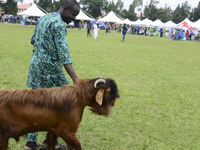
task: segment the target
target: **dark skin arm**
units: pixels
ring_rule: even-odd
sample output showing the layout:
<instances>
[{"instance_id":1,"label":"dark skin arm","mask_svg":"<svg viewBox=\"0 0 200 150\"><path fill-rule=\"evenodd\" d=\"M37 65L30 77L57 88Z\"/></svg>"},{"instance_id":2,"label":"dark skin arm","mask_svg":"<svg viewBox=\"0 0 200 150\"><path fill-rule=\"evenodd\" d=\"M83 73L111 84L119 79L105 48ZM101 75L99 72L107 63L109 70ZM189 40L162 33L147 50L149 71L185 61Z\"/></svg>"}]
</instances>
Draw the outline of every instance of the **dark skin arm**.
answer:
<instances>
[{"instance_id":1,"label":"dark skin arm","mask_svg":"<svg viewBox=\"0 0 200 150\"><path fill-rule=\"evenodd\" d=\"M78 78L73 68L72 64L65 64L64 67L67 72L73 81L74 85L76 83L76 79L78 79Z\"/></svg>"}]
</instances>

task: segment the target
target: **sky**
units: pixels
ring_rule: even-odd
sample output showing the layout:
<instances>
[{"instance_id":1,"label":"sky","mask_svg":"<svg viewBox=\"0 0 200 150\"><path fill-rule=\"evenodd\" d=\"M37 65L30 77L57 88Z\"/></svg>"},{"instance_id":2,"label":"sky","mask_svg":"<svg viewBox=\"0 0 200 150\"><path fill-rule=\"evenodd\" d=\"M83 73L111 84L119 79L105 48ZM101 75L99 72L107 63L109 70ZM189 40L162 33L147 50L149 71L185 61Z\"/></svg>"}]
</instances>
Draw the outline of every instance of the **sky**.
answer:
<instances>
[{"instance_id":1,"label":"sky","mask_svg":"<svg viewBox=\"0 0 200 150\"><path fill-rule=\"evenodd\" d=\"M181 7L181 4L185 2L186 0L159 0L159 5L158 3L157 8L161 8L162 6L164 9L166 2L167 4L167 5L171 7L172 10L176 10L175 9L178 5L179 3ZM193 8L198 6L198 4L200 0L187 0L190 6ZM122 0L120 1L124 2L124 8L128 10L128 9L130 5L133 1L134 0ZM147 4L149 4L150 0L143 0L143 8L144 10L144 6ZM30 3L33 3L33 0L24 0L23 2L24 4L32 2ZM118 0L114 0L115 4L117 1ZM80 1L78 0L77 0L78 2ZM113 0L108 0L111 1Z\"/></svg>"},{"instance_id":2,"label":"sky","mask_svg":"<svg viewBox=\"0 0 200 150\"><path fill-rule=\"evenodd\" d=\"M165 4L167 4L167 6L170 6L172 10L176 10L175 9L178 5L179 3L181 7L182 2L183 3L185 3L186 0L157 0L159 1L159 5L158 3L157 8L165 7ZM187 0L189 5L191 5L192 8L197 7L200 0ZM122 0L120 1L124 2L124 8L127 9L128 9L130 5L133 1L134 0ZM143 0L143 8L144 10L144 6L148 4L149 4L150 0ZM117 1L118 0L114 0L115 4Z\"/></svg>"}]
</instances>

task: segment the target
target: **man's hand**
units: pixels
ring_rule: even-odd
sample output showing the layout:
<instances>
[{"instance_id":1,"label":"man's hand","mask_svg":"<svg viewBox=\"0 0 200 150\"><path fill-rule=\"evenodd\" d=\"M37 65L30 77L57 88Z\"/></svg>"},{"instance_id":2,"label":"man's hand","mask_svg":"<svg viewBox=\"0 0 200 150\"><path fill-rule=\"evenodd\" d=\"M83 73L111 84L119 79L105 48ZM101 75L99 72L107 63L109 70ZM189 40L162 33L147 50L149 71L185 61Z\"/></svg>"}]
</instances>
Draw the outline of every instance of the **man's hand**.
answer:
<instances>
[{"instance_id":1,"label":"man's hand","mask_svg":"<svg viewBox=\"0 0 200 150\"><path fill-rule=\"evenodd\" d=\"M78 78L73 68L72 64L65 64L64 67L67 72L73 81L73 84L75 84L77 79L78 79Z\"/></svg>"}]
</instances>

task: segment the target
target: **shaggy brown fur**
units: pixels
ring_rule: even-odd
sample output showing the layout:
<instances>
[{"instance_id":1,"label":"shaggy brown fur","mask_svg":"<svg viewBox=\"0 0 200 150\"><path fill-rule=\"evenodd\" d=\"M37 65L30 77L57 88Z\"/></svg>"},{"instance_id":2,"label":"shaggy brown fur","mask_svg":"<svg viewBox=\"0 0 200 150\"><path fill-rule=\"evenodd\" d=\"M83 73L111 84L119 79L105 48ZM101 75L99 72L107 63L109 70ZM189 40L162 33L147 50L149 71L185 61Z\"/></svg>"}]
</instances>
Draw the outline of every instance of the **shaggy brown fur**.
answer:
<instances>
[{"instance_id":1,"label":"shaggy brown fur","mask_svg":"<svg viewBox=\"0 0 200 150\"><path fill-rule=\"evenodd\" d=\"M114 105L116 98L119 98L118 89L116 84L114 80L107 78L105 83L99 83L95 89L94 86L94 82L98 79L79 79L75 85L65 85L61 87L48 88L44 88L36 90L30 90L26 89L20 90L1 90L0 93L0 150L6 150L8 147L8 141L10 137L15 138L17 142L20 136L25 135L28 133L36 131L48 131L47 137L45 142L48 146L48 150L54 150L57 138L57 137L61 137L66 143L69 149L82 150L80 143L74 134L77 132L79 124L82 118L83 113L85 106L89 106L91 111L99 115L109 116L111 112L111 106L115 106ZM101 105L96 100L96 94L102 92L103 92L103 100Z\"/></svg>"}]
</instances>

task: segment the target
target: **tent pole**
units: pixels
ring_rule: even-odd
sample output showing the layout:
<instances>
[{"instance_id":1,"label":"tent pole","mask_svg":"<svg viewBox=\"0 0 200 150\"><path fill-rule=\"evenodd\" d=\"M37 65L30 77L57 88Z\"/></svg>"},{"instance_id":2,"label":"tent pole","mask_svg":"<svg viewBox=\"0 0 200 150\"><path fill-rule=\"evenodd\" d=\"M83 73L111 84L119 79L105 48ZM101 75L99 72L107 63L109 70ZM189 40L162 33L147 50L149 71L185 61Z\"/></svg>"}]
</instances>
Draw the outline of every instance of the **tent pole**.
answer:
<instances>
[{"instance_id":1,"label":"tent pole","mask_svg":"<svg viewBox=\"0 0 200 150\"><path fill-rule=\"evenodd\" d=\"M114 14L120 18L120 19L124 19L123 18L114 12Z\"/></svg>"},{"instance_id":2,"label":"tent pole","mask_svg":"<svg viewBox=\"0 0 200 150\"><path fill-rule=\"evenodd\" d=\"M38 5L36 3L37 8L38 7L46 13L48 14L48 12L43 9Z\"/></svg>"},{"instance_id":3,"label":"tent pole","mask_svg":"<svg viewBox=\"0 0 200 150\"><path fill-rule=\"evenodd\" d=\"M118 17L120 17L118 18L125 20L123 18L114 12L113 13ZM105 16L111 12L112 11L109 12L105 15L100 16L100 17ZM98 19L98 18L97 17L97 19Z\"/></svg>"},{"instance_id":4,"label":"tent pole","mask_svg":"<svg viewBox=\"0 0 200 150\"><path fill-rule=\"evenodd\" d=\"M84 13L85 13L90 17L94 19L96 19L94 17L88 14L88 13L81 9Z\"/></svg>"},{"instance_id":5,"label":"tent pole","mask_svg":"<svg viewBox=\"0 0 200 150\"><path fill-rule=\"evenodd\" d=\"M106 15L98 16L100 17L105 16L110 13L109 11ZM98 20L98 17L95 19Z\"/></svg>"}]
</instances>

